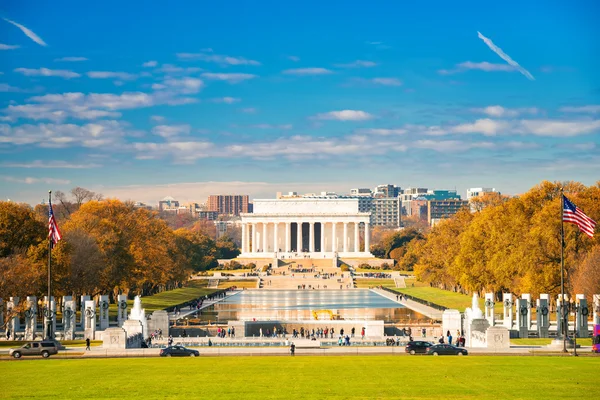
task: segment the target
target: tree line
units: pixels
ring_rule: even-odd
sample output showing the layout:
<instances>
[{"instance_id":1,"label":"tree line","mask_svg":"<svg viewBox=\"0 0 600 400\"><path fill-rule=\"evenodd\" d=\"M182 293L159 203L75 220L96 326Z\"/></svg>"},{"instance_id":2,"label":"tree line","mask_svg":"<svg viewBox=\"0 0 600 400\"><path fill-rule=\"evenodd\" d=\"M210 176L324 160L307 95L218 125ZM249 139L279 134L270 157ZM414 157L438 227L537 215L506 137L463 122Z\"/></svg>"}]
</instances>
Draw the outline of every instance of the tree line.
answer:
<instances>
[{"instance_id":1,"label":"tree line","mask_svg":"<svg viewBox=\"0 0 600 400\"><path fill-rule=\"evenodd\" d=\"M544 181L524 194L510 198L493 194L477 199L475 212L465 210L433 227L428 233L414 234L410 241L403 241L398 247L401 256L397 257L399 269L412 270L419 279L433 286L465 293L495 292L498 299L503 291L516 294L529 293L535 296L545 292L554 295L560 293L561 233L561 191L591 218L600 223L600 181L589 187L577 182L552 182ZM580 232L576 225L564 223L564 249L566 293L583 293L589 296L600 293L600 229L597 228L593 239ZM387 247L387 255L394 255L395 248Z\"/></svg>"},{"instance_id":2,"label":"tree line","mask_svg":"<svg viewBox=\"0 0 600 400\"><path fill-rule=\"evenodd\" d=\"M179 286L187 280L191 273L217 267L217 259L236 257L239 253L237 245L227 236L217 240L211 239L204 230L206 225L199 221L190 227L174 229L154 211L134 207L132 203L112 199L102 200L102 196L81 188L74 188L72 192L72 201L65 195L61 195L53 206L63 238L52 251L53 295L58 296L67 295L108 293L114 296L122 293L147 295ZM36 205L33 209L30 205L1 201L0 206L0 297L35 295L42 296L47 290L48 232L48 205Z\"/></svg>"}]
</instances>

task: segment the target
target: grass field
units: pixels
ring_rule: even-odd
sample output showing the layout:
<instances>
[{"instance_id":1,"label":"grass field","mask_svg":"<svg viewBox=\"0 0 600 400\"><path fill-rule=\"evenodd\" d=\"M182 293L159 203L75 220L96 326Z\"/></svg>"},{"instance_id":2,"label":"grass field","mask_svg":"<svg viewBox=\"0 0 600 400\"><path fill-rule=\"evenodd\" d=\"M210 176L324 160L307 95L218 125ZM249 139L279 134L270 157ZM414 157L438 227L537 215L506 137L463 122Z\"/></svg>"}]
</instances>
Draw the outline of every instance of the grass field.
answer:
<instances>
[{"instance_id":1,"label":"grass field","mask_svg":"<svg viewBox=\"0 0 600 400\"><path fill-rule=\"evenodd\" d=\"M227 288L232 286L236 286L238 288L250 288L254 289L257 288L257 279L253 279L251 280L220 280L219 283L218 288L221 289Z\"/></svg>"},{"instance_id":2,"label":"grass field","mask_svg":"<svg viewBox=\"0 0 600 400\"><path fill-rule=\"evenodd\" d=\"M524 338L520 339L518 338L514 338L510 339L511 345L520 345L541 346L545 346L550 344L554 340L549 338ZM583 346L592 346L592 338L577 338L577 344Z\"/></svg>"},{"instance_id":3,"label":"grass field","mask_svg":"<svg viewBox=\"0 0 600 400\"><path fill-rule=\"evenodd\" d=\"M26 343L25 341L0 341L0 349L4 350L9 348L20 347ZM65 340L60 342L61 344L68 347L82 347L82 348L86 346L86 342L83 340ZM92 340L90 344L91 347L100 346L104 343L99 340Z\"/></svg>"},{"instance_id":4,"label":"grass field","mask_svg":"<svg viewBox=\"0 0 600 400\"><path fill-rule=\"evenodd\" d=\"M391 288L395 288L395 284L393 279L387 279L367 278L356 278L356 288L369 288L373 287L380 286Z\"/></svg>"},{"instance_id":5,"label":"grass field","mask_svg":"<svg viewBox=\"0 0 600 400\"><path fill-rule=\"evenodd\" d=\"M198 298L216 291L215 289L207 289L207 280L191 280L186 287L163 292L151 296L143 297L141 302L147 314L157 310L161 310L181 304ZM131 307L133 304L133 300L129 301Z\"/></svg>"},{"instance_id":6,"label":"grass field","mask_svg":"<svg viewBox=\"0 0 600 400\"><path fill-rule=\"evenodd\" d=\"M600 367L600 357L539 357L501 356L437 357L413 356L328 356L254 357L230 357L109 359L29 360L0 362L0 399L198 399L437 399L502 399L511 398L532 399L545 398L572 399L578 398L591 399L600 397L597 372ZM52 379L40 379L43 371L48 371Z\"/></svg>"}]
</instances>

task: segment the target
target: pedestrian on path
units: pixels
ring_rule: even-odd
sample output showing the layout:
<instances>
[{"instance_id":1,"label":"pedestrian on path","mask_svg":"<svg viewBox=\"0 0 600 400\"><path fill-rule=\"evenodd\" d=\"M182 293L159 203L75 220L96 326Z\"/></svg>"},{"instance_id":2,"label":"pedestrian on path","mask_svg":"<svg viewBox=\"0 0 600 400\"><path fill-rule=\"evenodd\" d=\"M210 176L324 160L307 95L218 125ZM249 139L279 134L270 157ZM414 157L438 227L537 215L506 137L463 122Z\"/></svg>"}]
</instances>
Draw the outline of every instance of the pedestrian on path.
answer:
<instances>
[{"instance_id":1,"label":"pedestrian on path","mask_svg":"<svg viewBox=\"0 0 600 400\"><path fill-rule=\"evenodd\" d=\"M85 350L87 351L91 350L90 345L90 338L88 338L90 337L86 338L86 346Z\"/></svg>"},{"instance_id":2,"label":"pedestrian on path","mask_svg":"<svg viewBox=\"0 0 600 400\"><path fill-rule=\"evenodd\" d=\"M296 347L294 343L292 342L290 346L290 352L291 356L294 356L295 354L295 347Z\"/></svg>"}]
</instances>

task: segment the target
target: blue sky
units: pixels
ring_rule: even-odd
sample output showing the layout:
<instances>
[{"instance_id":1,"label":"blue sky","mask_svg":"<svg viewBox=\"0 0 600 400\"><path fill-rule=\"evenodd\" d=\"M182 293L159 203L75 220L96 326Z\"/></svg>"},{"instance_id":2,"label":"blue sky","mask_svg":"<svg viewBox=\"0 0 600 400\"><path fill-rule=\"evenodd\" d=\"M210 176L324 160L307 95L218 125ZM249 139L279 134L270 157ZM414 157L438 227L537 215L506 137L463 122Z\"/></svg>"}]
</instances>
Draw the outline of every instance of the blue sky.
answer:
<instances>
[{"instance_id":1,"label":"blue sky","mask_svg":"<svg viewBox=\"0 0 600 400\"><path fill-rule=\"evenodd\" d=\"M506 194L520 193L543 180L577 180L591 186L600 178L600 34L598 1L506 1L496 4L439 1L421 2L255 2L245 1L215 2L103 1L13 2L0 8L0 150L0 198L35 203L48 191L82 186L118 198L154 202L168 195L184 200L204 201L209 193L247 193L254 197L273 197L276 191L348 191L353 187L371 187L385 183L464 191L469 187L494 187Z\"/></svg>"}]
</instances>

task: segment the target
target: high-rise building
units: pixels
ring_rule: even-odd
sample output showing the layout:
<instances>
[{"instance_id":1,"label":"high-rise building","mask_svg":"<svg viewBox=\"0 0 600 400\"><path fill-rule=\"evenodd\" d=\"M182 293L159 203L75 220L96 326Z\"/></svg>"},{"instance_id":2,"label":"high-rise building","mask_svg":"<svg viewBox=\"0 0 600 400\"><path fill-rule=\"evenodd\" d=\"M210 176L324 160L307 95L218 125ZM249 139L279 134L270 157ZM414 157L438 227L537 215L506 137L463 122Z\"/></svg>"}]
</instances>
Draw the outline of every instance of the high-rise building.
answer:
<instances>
[{"instance_id":1,"label":"high-rise building","mask_svg":"<svg viewBox=\"0 0 600 400\"><path fill-rule=\"evenodd\" d=\"M207 211L216 211L220 214L229 215L235 215L237 216L241 213L248 213L249 201L249 195L210 195L207 204Z\"/></svg>"},{"instance_id":2,"label":"high-rise building","mask_svg":"<svg viewBox=\"0 0 600 400\"><path fill-rule=\"evenodd\" d=\"M372 193L371 189L367 188L355 188L350 190L350 195L353 196L370 196L373 194Z\"/></svg>"},{"instance_id":3,"label":"high-rise building","mask_svg":"<svg viewBox=\"0 0 600 400\"><path fill-rule=\"evenodd\" d=\"M164 200L159 201L159 205L158 206L160 212L173 212L177 213L177 212L179 208L179 201L178 201L173 198L169 196L168 196L163 199Z\"/></svg>"},{"instance_id":4,"label":"high-rise building","mask_svg":"<svg viewBox=\"0 0 600 400\"><path fill-rule=\"evenodd\" d=\"M385 185L378 185L375 189L373 193L374 198L375 197L385 197L390 198L397 197L402 193L402 189L399 187L392 184L387 184Z\"/></svg>"},{"instance_id":5,"label":"high-rise building","mask_svg":"<svg viewBox=\"0 0 600 400\"><path fill-rule=\"evenodd\" d=\"M371 225L376 226L399 227L401 222L401 202L399 197L380 197L371 199Z\"/></svg>"},{"instance_id":6,"label":"high-rise building","mask_svg":"<svg viewBox=\"0 0 600 400\"><path fill-rule=\"evenodd\" d=\"M427 206L427 219L430 225L433 226L438 222L443 219L447 219L454 215L460 210L468 206L469 202L467 200L451 199L447 199L445 200L429 200Z\"/></svg>"},{"instance_id":7,"label":"high-rise building","mask_svg":"<svg viewBox=\"0 0 600 400\"><path fill-rule=\"evenodd\" d=\"M485 193L491 193L496 192L496 188L484 188L480 187L478 188L471 188L467 189L467 200L471 200L473 197L477 197L482 195Z\"/></svg>"}]
</instances>

